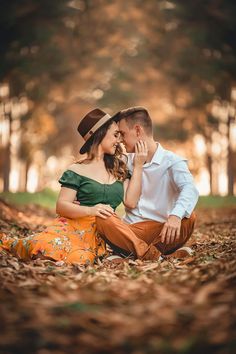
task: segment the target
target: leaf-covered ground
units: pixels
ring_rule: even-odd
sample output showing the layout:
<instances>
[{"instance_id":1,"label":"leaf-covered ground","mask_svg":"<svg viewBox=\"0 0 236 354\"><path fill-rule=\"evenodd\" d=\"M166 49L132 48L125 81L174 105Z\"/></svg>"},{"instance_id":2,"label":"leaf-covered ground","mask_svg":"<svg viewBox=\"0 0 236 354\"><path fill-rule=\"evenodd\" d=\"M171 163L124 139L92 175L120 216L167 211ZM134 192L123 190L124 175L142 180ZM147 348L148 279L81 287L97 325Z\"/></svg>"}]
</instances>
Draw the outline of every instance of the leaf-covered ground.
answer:
<instances>
[{"instance_id":1,"label":"leaf-covered ground","mask_svg":"<svg viewBox=\"0 0 236 354\"><path fill-rule=\"evenodd\" d=\"M1 312L0 352L5 354L14 353L60 354L67 353L85 354L128 353L137 354L148 353L216 353L223 354L236 352L236 309L235 305L236 271L235 251L236 247L236 209L199 210L197 226L190 243L195 252L194 256L184 259L169 259L161 263L134 261L121 264L100 263L94 267L85 269L74 266L67 266L48 261L38 260L25 263L4 252L0 256L1 278L0 300ZM36 230L49 221L52 215L40 208L31 206L20 211L0 201L1 215L0 226L2 232L15 236L22 237Z\"/></svg>"}]
</instances>

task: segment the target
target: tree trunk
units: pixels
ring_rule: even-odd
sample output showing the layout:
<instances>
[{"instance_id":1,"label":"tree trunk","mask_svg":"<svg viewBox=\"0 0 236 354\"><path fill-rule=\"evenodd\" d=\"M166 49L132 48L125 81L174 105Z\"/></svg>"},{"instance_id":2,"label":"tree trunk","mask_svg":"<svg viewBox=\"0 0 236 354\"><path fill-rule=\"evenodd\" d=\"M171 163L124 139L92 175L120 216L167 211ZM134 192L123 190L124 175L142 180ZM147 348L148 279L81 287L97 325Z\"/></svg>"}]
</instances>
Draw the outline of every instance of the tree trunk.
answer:
<instances>
[{"instance_id":1,"label":"tree trunk","mask_svg":"<svg viewBox=\"0 0 236 354\"><path fill-rule=\"evenodd\" d=\"M11 142L12 124L12 119L11 114L9 114L5 116L8 120L9 122L9 130L8 141L5 150L4 155L3 174L3 188L4 192L9 192L9 183L11 167Z\"/></svg>"},{"instance_id":2,"label":"tree trunk","mask_svg":"<svg viewBox=\"0 0 236 354\"><path fill-rule=\"evenodd\" d=\"M25 165L25 181L24 190L27 191L28 174L29 169L30 165L30 161L28 160L26 160Z\"/></svg>"},{"instance_id":3,"label":"tree trunk","mask_svg":"<svg viewBox=\"0 0 236 354\"><path fill-rule=\"evenodd\" d=\"M207 154L207 166L209 175L210 189L210 194L212 195L214 194L213 187L213 181L212 166L212 158L210 154Z\"/></svg>"},{"instance_id":4,"label":"tree trunk","mask_svg":"<svg viewBox=\"0 0 236 354\"><path fill-rule=\"evenodd\" d=\"M233 152L231 146L231 133L230 135L231 121L232 119L229 114L228 119L227 125L228 131L228 150L227 165L228 183L228 196L233 196L234 194L234 169L233 156Z\"/></svg>"}]
</instances>

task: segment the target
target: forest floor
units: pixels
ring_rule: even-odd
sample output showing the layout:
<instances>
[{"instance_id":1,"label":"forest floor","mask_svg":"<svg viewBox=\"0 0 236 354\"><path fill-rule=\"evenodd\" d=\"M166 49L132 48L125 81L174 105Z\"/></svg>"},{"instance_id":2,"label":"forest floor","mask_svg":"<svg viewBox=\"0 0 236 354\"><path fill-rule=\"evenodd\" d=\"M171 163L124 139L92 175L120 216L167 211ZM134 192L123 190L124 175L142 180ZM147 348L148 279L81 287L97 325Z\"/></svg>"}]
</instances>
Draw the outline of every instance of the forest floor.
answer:
<instances>
[{"instance_id":1,"label":"forest floor","mask_svg":"<svg viewBox=\"0 0 236 354\"><path fill-rule=\"evenodd\" d=\"M1 316L0 353L7 354L13 353L62 354L67 353L85 354L128 353L137 354L180 353L227 354L236 352L236 299L235 295L236 283L236 207L229 208L201 209L197 211L198 218L196 228L188 244L196 251L193 256L183 259L169 259L162 262L153 262L131 261L121 264L101 262L93 267L84 268L76 266L68 266L45 260L23 262L3 251L0 254L0 310ZM0 224L1 232L14 237L23 237L42 228L54 215L40 206L15 207L0 200Z\"/></svg>"}]
</instances>

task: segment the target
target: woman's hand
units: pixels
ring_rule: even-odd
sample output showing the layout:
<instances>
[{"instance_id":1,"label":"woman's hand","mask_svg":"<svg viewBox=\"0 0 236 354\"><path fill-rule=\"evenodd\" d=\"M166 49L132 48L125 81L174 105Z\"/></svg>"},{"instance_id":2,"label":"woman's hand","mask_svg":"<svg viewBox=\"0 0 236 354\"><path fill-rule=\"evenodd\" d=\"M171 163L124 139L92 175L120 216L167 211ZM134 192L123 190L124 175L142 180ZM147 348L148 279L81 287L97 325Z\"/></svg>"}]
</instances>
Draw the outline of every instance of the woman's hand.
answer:
<instances>
[{"instance_id":1,"label":"woman's hand","mask_svg":"<svg viewBox=\"0 0 236 354\"><path fill-rule=\"evenodd\" d=\"M137 167L142 167L144 163L145 163L147 159L148 153L147 143L145 141L139 140L135 145L135 154L133 164L134 162L134 168Z\"/></svg>"},{"instance_id":2,"label":"woman's hand","mask_svg":"<svg viewBox=\"0 0 236 354\"><path fill-rule=\"evenodd\" d=\"M89 215L93 216L97 216L102 218L105 219L108 217L109 217L114 214L114 212L113 208L109 205L102 204L98 204L92 207L88 207L89 209Z\"/></svg>"},{"instance_id":3,"label":"woman's hand","mask_svg":"<svg viewBox=\"0 0 236 354\"><path fill-rule=\"evenodd\" d=\"M135 148L135 154L133 162L134 166L131 177L128 184L128 186L126 182L125 192L124 203L126 207L130 209L134 209L136 207L141 194L142 182L142 178L143 164L147 161L148 153L147 143L144 141L140 140L136 143Z\"/></svg>"}]
</instances>

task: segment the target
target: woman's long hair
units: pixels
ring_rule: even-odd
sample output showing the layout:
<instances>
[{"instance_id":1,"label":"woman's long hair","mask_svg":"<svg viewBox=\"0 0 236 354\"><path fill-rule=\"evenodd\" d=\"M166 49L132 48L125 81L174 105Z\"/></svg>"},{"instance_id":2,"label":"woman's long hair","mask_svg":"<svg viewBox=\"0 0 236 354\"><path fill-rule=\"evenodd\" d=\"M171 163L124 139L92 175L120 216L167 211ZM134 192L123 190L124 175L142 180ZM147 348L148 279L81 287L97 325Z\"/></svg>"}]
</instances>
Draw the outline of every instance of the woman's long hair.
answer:
<instances>
[{"instance_id":1,"label":"woman's long hair","mask_svg":"<svg viewBox=\"0 0 236 354\"><path fill-rule=\"evenodd\" d=\"M104 159L105 167L109 174L113 175L116 179L122 181L126 179L128 175L127 160L127 156L123 152L122 148L120 144L118 144L116 149L114 155L104 154ZM108 130L114 121L110 120L97 130L91 138L91 143L88 148L87 153L87 157L82 160L76 162L79 163L88 163L93 160L96 156L98 149L99 144L101 143L105 136Z\"/></svg>"}]
</instances>

